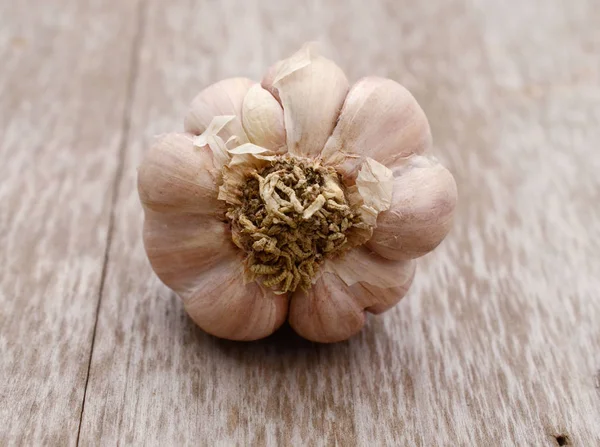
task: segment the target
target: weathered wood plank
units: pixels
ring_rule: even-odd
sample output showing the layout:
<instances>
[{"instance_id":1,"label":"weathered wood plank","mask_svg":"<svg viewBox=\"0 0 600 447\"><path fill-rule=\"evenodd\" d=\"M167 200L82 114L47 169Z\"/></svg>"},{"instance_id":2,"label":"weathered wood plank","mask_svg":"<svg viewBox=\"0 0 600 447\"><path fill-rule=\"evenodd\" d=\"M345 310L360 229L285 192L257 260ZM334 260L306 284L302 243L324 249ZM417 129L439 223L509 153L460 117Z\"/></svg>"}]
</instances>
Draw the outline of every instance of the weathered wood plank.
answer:
<instances>
[{"instance_id":1,"label":"weathered wood plank","mask_svg":"<svg viewBox=\"0 0 600 447\"><path fill-rule=\"evenodd\" d=\"M82 444L321 445L552 445L562 433L575 445L600 444L600 398L594 378L600 365L600 311L599 212L598 208L600 123L597 55L600 45L593 30L599 18L590 1L568 6L561 1L511 2L474 1L305 3L301 2L172 1L167 9L157 0L149 1L123 179L119 187L114 236L102 300L81 432ZM286 330L265 341L248 344L217 341L193 327L176 298L153 277L140 244L142 216L135 187L136 168L154 135L181 128L181 118L191 97L204 85L230 75L257 77L270 62L291 52L304 41L316 38L337 51L340 64L353 79L370 73L394 77L412 89L430 116L438 154L455 172L461 196L455 230L435 254L423 260L412 292L396 309L374 319L356 339L334 346L316 346L298 339Z\"/></svg>"},{"instance_id":2,"label":"weathered wood plank","mask_svg":"<svg viewBox=\"0 0 600 447\"><path fill-rule=\"evenodd\" d=\"M0 445L72 445L76 442L88 369L99 289L101 283L113 189L118 163L133 31L130 27L136 16L135 2L62 0L57 2L21 1L0 1L0 266Z\"/></svg>"},{"instance_id":3,"label":"weathered wood plank","mask_svg":"<svg viewBox=\"0 0 600 447\"><path fill-rule=\"evenodd\" d=\"M424 28L414 33L432 36L407 58L415 80L413 88L429 115L438 152L457 175L460 199L455 228L441 249L424 261L410 298L377 323L378 329L363 334L352 351L352 377L357 390L356 421L361 443L405 445L558 445L555 436L566 435L572 445L598 445L600 441L600 395L593 381L600 364L600 282L598 257L600 222L598 167L600 162L599 67L589 51L594 47L597 54L600 42L592 36L593 25L600 17L590 3L580 2L575 9L561 2L528 2L526 6L512 2L485 1L459 8L456 3L424 12L396 10L395 22L404 30L417 23ZM373 362L365 362L365 352L376 353Z\"/></svg>"}]
</instances>

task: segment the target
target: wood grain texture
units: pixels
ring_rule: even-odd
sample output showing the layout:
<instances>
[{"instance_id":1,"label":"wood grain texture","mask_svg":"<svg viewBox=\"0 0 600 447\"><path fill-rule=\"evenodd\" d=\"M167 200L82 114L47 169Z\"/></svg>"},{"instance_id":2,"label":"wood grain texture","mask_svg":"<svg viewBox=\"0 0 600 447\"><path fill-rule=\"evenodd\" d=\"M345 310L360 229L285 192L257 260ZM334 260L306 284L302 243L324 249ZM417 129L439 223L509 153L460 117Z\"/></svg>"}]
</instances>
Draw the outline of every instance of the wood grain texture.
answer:
<instances>
[{"instance_id":1,"label":"wood grain texture","mask_svg":"<svg viewBox=\"0 0 600 447\"><path fill-rule=\"evenodd\" d=\"M141 17L136 16L134 3L102 8L101 17L119 30L99 47L83 43L52 55L49 64L57 70L84 69L93 54L108 87L92 89L93 82L80 73L81 85L73 91L62 75L52 90L24 75L35 72L33 60L14 55L1 75L0 121L3 127L0 217L3 269L0 275L2 314L2 397L0 441L72 443L84 399L79 441L84 445L502 445L558 445L557 435L577 446L600 446L600 65L599 11L595 1L533 0L529 2L482 0L300 2L171 0L141 0ZM430 118L437 156L454 172L460 192L455 228L437 251L422 260L409 296L387 314L371 318L365 330L348 342L324 346L301 341L288 327L262 342L240 343L217 340L196 329L176 297L154 277L141 243L142 213L135 188L137 167L156 134L181 129L188 102L201 88L222 78L240 75L258 79L271 62L289 55L307 40L320 40L352 80L371 74L397 79L412 91ZM93 349L92 332L109 216L111 181L117 169L119 130L128 127L101 298ZM115 44L117 39L131 43L140 22L131 109L122 123L131 45ZM60 14L50 9L40 16L55 28L63 15L92 14L91 3L66 3ZM73 127L78 111L90 109L84 98L93 97L95 119ZM10 52L14 43L2 27L0 50ZM29 109L16 109L22 98L36 98ZM86 395L83 390L90 348L92 356ZM52 34L78 40L62 28ZM17 137L28 124L31 128L23 142ZM0 8L13 11L12 3L0 0ZM42 43L46 34L30 25ZM12 21L27 23L24 11Z\"/></svg>"},{"instance_id":2,"label":"wood grain texture","mask_svg":"<svg viewBox=\"0 0 600 447\"><path fill-rule=\"evenodd\" d=\"M74 445L77 437L88 369L99 289L101 284L113 186L118 163L132 35L129 22L135 18L135 6L128 2L62 0L58 2L0 2L0 229L0 445Z\"/></svg>"}]
</instances>

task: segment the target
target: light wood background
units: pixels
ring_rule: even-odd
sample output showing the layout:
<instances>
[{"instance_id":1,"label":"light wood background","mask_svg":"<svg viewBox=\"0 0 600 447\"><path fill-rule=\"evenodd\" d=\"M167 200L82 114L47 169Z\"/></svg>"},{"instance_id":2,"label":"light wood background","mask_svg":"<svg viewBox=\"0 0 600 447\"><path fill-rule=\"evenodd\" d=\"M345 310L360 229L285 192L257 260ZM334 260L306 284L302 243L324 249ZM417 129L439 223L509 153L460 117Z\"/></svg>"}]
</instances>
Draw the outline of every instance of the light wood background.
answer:
<instances>
[{"instance_id":1,"label":"light wood background","mask_svg":"<svg viewBox=\"0 0 600 447\"><path fill-rule=\"evenodd\" d=\"M593 0L431 0L345 1L173 0L0 0L0 445L268 445L513 446L600 446L600 4ZM371 73L396 79L411 89L431 119L436 154L456 175L460 197L454 229L437 251L421 260L414 286L397 308L370 320L364 332L346 343L324 346L304 342L287 327L267 340L251 343L225 342L206 335L190 322L177 298L155 278L144 255L141 239L142 214L135 186L136 168L154 135L180 129L187 104L200 89L224 77L243 75L258 79L269 64L292 53L306 40L319 40L353 80Z\"/></svg>"}]
</instances>

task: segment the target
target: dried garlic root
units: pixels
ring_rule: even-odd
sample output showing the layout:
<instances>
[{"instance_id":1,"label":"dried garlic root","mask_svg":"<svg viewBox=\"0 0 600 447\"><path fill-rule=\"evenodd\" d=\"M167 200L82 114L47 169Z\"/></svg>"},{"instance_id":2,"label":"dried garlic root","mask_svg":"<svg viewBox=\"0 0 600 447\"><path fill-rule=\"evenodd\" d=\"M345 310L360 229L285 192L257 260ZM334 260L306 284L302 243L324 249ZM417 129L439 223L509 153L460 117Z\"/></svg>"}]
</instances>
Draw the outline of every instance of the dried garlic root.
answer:
<instances>
[{"instance_id":1,"label":"dried garlic root","mask_svg":"<svg viewBox=\"0 0 600 447\"><path fill-rule=\"evenodd\" d=\"M380 313L395 305L407 292L415 273L415 259L436 248L450 229L457 193L453 176L433 158L424 154L431 144L430 128L424 113L410 93L395 81L367 76L350 87L344 73L333 62L317 54L310 45L305 45L297 54L274 65L259 84L243 78L226 79L205 89L195 98L185 119L185 133L164 135L150 150L139 169L138 190L145 211L144 242L151 265L161 280L183 299L187 312L200 327L216 336L237 340L255 340L272 334L286 319L301 336L317 342L334 342L349 338L365 325L365 312Z\"/></svg>"}]
</instances>

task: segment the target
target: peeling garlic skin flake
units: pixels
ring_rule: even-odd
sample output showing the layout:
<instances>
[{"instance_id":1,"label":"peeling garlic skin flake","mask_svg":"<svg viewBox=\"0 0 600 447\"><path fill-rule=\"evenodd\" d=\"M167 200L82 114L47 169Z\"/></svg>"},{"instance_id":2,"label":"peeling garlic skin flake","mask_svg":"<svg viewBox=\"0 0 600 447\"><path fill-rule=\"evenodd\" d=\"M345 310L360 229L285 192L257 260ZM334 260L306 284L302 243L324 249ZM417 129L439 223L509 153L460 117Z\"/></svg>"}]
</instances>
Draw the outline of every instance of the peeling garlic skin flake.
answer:
<instances>
[{"instance_id":1,"label":"peeling garlic skin flake","mask_svg":"<svg viewBox=\"0 0 600 447\"><path fill-rule=\"evenodd\" d=\"M206 88L194 99L185 118L185 134L167 134L155 142L138 170L138 190L145 213L144 244L152 267L160 279L182 298L186 310L197 325L215 336L236 340L253 340L266 337L287 321L304 338L319 342L338 342L358 333L366 322L366 313L381 314L395 305L407 292L415 276L416 259L434 249L449 232L457 197L456 185L450 172L426 153L432 140L426 116L408 90L391 80L367 76L351 86L340 68L307 44L295 54L271 66L260 83L243 78L226 79Z\"/></svg>"}]
</instances>

